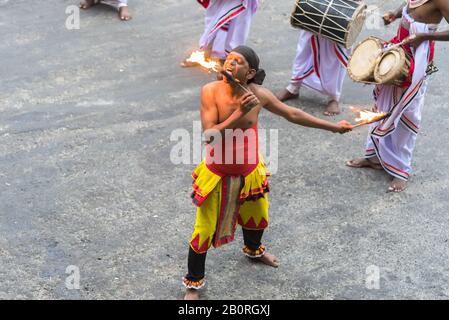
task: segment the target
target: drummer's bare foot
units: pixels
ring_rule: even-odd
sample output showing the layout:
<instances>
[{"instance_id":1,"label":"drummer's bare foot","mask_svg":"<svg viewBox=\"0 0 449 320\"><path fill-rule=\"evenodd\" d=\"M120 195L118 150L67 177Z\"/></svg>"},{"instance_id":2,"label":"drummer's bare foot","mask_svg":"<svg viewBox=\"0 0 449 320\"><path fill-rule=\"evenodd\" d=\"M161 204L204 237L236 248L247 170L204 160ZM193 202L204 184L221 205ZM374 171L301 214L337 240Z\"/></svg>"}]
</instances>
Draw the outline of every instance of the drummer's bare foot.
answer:
<instances>
[{"instance_id":1,"label":"drummer's bare foot","mask_svg":"<svg viewBox=\"0 0 449 320\"><path fill-rule=\"evenodd\" d=\"M407 181L402 180L397 178L393 178L388 188L387 192L394 192L398 193L403 191L406 189L407 185Z\"/></svg>"},{"instance_id":2,"label":"drummer's bare foot","mask_svg":"<svg viewBox=\"0 0 449 320\"><path fill-rule=\"evenodd\" d=\"M265 264L276 268L279 266L279 260L274 255L267 252L261 257L257 258L256 259Z\"/></svg>"},{"instance_id":3,"label":"drummer's bare foot","mask_svg":"<svg viewBox=\"0 0 449 320\"><path fill-rule=\"evenodd\" d=\"M199 300L199 291L195 289L186 289L186 294L185 292L184 300Z\"/></svg>"},{"instance_id":4,"label":"drummer's bare foot","mask_svg":"<svg viewBox=\"0 0 449 320\"><path fill-rule=\"evenodd\" d=\"M357 158L359 159L354 159L346 162L346 165L350 167L357 168L370 168L378 170L382 170L382 166L378 161L366 159L367 158Z\"/></svg>"},{"instance_id":5,"label":"drummer's bare foot","mask_svg":"<svg viewBox=\"0 0 449 320\"><path fill-rule=\"evenodd\" d=\"M330 102L329 100L326 110L322 113L327 116L331 116L340 114L340 110L339 106L338 101L334 100L331 100Z\"/></svg>"},{"instance_id":6,"label":"drummer's bare foot","mask_svg":"<svg viewBox=\"0 0 449 320\"><path fill-rule=\"evenodd\" d=\"M298 98L299 96L299 94L294 94L290 92L286 89L283 89L283 90L277 93L276 92L276 97L281 101L286 101L292 99Z\"/></svg>"},{"instance_id":7,"label":"drummer's bare foot","mask_svg":"<svg viewBox=\"0 0 449 320\"><path fill-rule=\"evenodd\" d=\"M79 7L83 9L87 9L97 4L95 0L82 0L79 5Z\"/></svg>"},{"instance_id":8,"label":"drummer's bare foot","mask_svg":"<svg viewBox=\"0 0 449 320\"><path fill-rule=\"evenodd\" d=\"M119 18L124 21L128 21L132 19L132 17L128 9L128 6L121 6L119 10Z\"/></svg>"}]
</instances>

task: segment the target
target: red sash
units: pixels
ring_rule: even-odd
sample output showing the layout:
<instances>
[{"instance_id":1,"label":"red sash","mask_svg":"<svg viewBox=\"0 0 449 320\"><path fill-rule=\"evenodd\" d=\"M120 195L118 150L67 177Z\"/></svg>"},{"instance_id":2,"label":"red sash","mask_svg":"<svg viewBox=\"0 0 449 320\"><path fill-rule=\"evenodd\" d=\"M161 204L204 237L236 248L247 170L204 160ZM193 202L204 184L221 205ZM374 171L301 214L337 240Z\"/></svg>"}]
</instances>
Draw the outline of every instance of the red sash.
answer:
<instances>
[{"instance_id":1,"label":"red sash","mask_svg":"<svg viewBox=\"0 0 449 320\"><path fill-rule=\"evenodd\" d=\"M204 8L208 8L210 1L211 0L197 0L199 4L201 4Z\"/></svg>"}]
</instances>

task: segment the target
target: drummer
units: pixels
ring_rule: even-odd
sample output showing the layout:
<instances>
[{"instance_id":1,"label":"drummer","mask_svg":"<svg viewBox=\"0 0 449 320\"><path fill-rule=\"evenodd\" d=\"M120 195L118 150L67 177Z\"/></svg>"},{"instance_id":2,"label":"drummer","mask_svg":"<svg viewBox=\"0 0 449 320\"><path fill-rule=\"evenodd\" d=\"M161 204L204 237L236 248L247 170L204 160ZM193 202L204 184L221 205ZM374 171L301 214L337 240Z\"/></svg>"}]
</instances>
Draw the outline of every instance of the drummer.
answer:
<instances>
[{"instance_id":1,"label":"drummer","mask_svg":"<svg viewBox=\"0 0 449 320\"><path fill-rule=\"evenodd\" d=\"M293 64L293 70L289 85L283 90L275 95L279 100L284 101L291 99L298 98L300 89L303 86L313 89L328 97L328 103L323 115L332 116L340 113L339 102L346 73L346 69L350 52L343 46L332 41L305 30L300 30L296 54Z\"/></svg>"},{"instance_id":2,"label":"drummer","mask_svg":"<svg viewBox=\"0 0 449 320\"><path fill-rule=\"evenodd\" d=\"M396 12L388 12L384 17L385 24L390 24L398 18L402 17L397 36L390 41L394 43L404 42L403 48L412 59L413 67L405 84L401 87L390 85L376 85L374 91L375 111L384 112L390 112L391 116L383 122L374 124L370 129L365 148L365 157L348 161L347 166L359 168L366 167L385 170L392 178L387 191L392 192L400 192L405 189L412 170L411 166L412 154L421 122L421 116L427 84L426 77L428 66L432 63L434 51L434 41L449 41L449 31L435 32L443 17L449 22L449 2L445 0L408 0L408 5L404 4ZM401 98L397 102L397 97Z\"/></svg>"}]
</instances>

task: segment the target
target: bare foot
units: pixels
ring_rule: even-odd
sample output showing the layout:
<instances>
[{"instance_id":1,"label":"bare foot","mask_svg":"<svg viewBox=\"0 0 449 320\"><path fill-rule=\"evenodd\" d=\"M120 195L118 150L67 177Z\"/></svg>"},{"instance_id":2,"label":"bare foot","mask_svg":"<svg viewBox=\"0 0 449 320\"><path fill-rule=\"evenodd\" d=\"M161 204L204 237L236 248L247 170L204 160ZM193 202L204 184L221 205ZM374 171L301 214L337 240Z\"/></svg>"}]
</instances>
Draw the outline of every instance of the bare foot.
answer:
<instances>
[{"instance_id":1,"label":"bare foot","mask_svg":"<svg viewBox=\"0 0 449 320\"><path fill-rule=\"evenodd\" d=\"M119 18L124 21L128 21L132 19L132 17L130 13L129 14L128 6L121 6L119 10Z\"/></svg>"},{"instance_id":2,"label":"bare foot","mask_svg":"<svg viewBox=\"0 0 449 320\"><path fill-rule=\"evenodd\" d=\"M346 162L346 165L350 167L357 168L370 168L378 170L382 170L383 169L382 165L378 162L373 161L365 158L357 158L359 159L354 159Z\"/></svg>"},{"instance_id":3,"label":"bare foot","mask_svg":"<svg viewBox=\"0 0 449 320\"><path fill-rule=\"evenodd\" d=\"M186 293L184 297L184 300L199 300L199 294L198 290L192 289L186 289Z\"/></svg>"},{"instance_id":4,"label":"bare foot","mask_svg":"<svg viewBox=\"0 0 449 320\"><path fill-rule=\"evenodd\" d=\"M397 193L401 192L405 190L407 185L407 181L402 180L397 178L393 178L388 188L387 192L395 192Z\"/></svg>"},{"instance_id":5,"label":"bare foot","mask_svg":"<svg viewBox=\"0 0 449 320\"><path fill-rule=\"evenodd\" d=\"M255 259L267 265L277 268L279 265L279 260L274 255L267 252L261 257Z\"/></svg>"},{"instance_id":6,"label":"bare foot","mask_svg":"<svg viewBox=\"0 0 449 320\"><path fill-rule=\"evenodd\" d=\"M79 5L80 8L83 9L87 9L97 4L97 1L95 0L82 0Z\"/></svg>"},{"instance_id":7,"label":"bare foot","mask_svg":"<svg viewBox=\"0 0 449 320\"><path fill-rule=\"evenodd\" d=\"M286 89L283 89L283 90L277 93L276 92L276 97L281 101L286 101L292 99L298 98L299 96L299 94L294 94L290 92Z\"/></svg>"},{"instance_id":8,"label":"bare foot","mask_svg":"<svg viewBox=\"0 0 449 320\"><path fill-rule=\"evenodd\" d=\"M331 116L340 114L340 110L339 106L338 101L334 100L330 100L328 104L326 110L322 113L327 116Z\"/></svg>"}]
</instances>

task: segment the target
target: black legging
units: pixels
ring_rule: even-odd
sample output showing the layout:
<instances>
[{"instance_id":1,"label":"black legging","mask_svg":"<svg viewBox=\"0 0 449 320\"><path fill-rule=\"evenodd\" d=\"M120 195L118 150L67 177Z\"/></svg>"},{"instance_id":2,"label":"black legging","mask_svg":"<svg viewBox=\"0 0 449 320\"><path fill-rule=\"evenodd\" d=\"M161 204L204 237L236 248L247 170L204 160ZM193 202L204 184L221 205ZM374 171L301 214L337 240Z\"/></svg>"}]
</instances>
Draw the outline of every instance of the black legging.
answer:
<instances>
[{"instance_id":1,"label":"black legging","mask_svg":"<svg viewBox=\"0 0 449 320\"><path fill-rule=\"evenodd\" d=\"M205 272L205 264L207 252L201 254L197 253L189 246L188 263L188 273L185 278L191 281L198 281L204 278ZM255 251L259 248L261 244L261 240L264 230L251 230L242 228L243 233L244 243L250 249Z\"/></svg>"}]
</instances>

